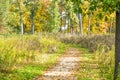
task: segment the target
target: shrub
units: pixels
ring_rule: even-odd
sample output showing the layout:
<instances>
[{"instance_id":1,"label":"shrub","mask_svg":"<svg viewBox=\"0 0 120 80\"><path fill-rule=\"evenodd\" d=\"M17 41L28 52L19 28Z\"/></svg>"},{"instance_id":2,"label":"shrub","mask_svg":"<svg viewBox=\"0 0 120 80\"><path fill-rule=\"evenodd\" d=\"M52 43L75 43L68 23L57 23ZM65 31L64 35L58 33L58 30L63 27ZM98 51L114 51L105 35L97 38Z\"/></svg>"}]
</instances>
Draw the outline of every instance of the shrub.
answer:
<instances>
[{"instance_id":1,"label":"shrub","mask_svg":"<svg viewBox=\"0 0 120 80\"><path fill-rule=\"evenodd\" d=\"M95 52L98 48L99 45L99 50L101 50L101 47L104 46L105 46L105 50L106 52L112 49L112 47L115 43L115 40L113 35L92 35L90 36L85 35L81 36L61 36L60 39L63 43L70 44L76 44L81 46L81 47L89 49L90 52Z\"/></svg>"}]
</instances>

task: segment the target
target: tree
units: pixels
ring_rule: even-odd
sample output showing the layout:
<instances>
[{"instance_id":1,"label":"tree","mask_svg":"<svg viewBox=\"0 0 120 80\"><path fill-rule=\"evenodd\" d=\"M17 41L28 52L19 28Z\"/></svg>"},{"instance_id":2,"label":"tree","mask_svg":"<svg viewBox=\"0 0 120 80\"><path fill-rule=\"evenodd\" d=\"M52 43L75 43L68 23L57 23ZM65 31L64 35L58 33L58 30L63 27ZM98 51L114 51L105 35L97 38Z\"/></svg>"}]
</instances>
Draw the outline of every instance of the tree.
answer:
<instances>
[{"instance_id":1,"label":"tree","mask_svg":"<svg viewBox=\"0 0 120 80\"><path fill-rule=\"evenodd\" d=\"M38 8L38 4L39 0L26 0L24 3L26 6L29 11L30 9L30 14L31 26L31 33L34 34L35 28L34 18L37 10Z\"/></svg>"},{"instance_id":2,"label":"tree","mask_svg":"<svg viewBox=\"0 0 120 80\"><path fill-rule=\"evenodd\" d=\"M78 17L80 30L80 33L82 36L83 32L83 23L82 14L82 10L80 6L82 5L82 1L80 0L72 0L75 5L75 7L74 5L75 11Z\"/></svg>"},{"instance_id":3,"label":"tree","mask_svg":"<svg viewBox=\"0 0 120 80\"><path fill-rule=\"evenodd\" d=\"M115 37L116 35L115 40L115 67L114 80L118 79L117 78L118 72L118 68L120 60L120 0L117 4L118 10L116 12L116 32Z\"/></svg>"},{"instance_id":4,"label":"tree","mask_svg":"<svg viewBox=\"0 0 120 80\"><path fill-rule=\"evenodd\" d=\"M23 20L23 13L21 7L21 1L17 0L18 8L19 8L20 20L21 32L21 34L24 34L24 26L23 23L24 25Z\"/></svg>"},{"instance_id":5,"label":"tree","mask_svg":"<svg viewBox=\"0 0 120 80\"><path fill-rule=\"evenodd\" d=\"M45 0L43 1L38 3L38 9L35 16L35 30L38 32L44 31L48 31L48 32L52 29L48 26L50 26L49 23L50 19L50 15L49 11L50 13L49 9L50 5L50 1L46 0L45 2Z\"/></svg>"},{"instance_id":6,"label":"tree","mask_svg":"<svg viewBox=\"0 0 120 80\"><path fill-rule=\"evenodd\" d=\"M0 0L0 28L1 30L4 29L8 28L7 25L8 27L7 23L9 20L8 16L9 18L9 10L10 4L14 1L10 0Z\"/></svg>"},{"instance_id":7,"label":"tree","mask_svg":"<svg viewBox=\"0 0 120 80\"><path fill-rule=\"evenodd\" d=\"M110 13L114 11L116 11L116 27L115 40L115 66L114 75L114 79L112 80L116 80L117 78L118 72L118 68L120 60L120 0L101 0L103 1L99 0L99 3L102 3L102 5L99 5L103 7L103 11L105 12L109 12Z\"/></svg>"},{"instance_id":8,"label":"tree","mask_svg":"<svg viewBox=\"0 0 120 80\"><path fill-rule=\"evenodd\" d=\"M51 6L49 9L50 13L50 24L49 22L50 26L48 26L52 28L52 32L58 32L60 28L60 14L59 10L60 12L59 8L58 3L59 5L59 0L52 0L50 7Z\"/></svg>"}]
</instances>

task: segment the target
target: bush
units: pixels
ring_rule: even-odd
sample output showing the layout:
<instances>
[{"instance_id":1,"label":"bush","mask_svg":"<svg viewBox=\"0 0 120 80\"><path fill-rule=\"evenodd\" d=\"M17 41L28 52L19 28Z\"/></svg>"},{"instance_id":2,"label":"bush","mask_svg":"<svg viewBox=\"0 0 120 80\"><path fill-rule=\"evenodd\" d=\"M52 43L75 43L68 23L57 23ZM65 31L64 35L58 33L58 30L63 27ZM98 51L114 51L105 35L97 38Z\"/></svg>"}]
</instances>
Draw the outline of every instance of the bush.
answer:
<instances>
[{"instance_id":1,"label":"bush","mask_svg":"<svg viewBox=\"0 0 120 80\"><path fill-rule=\"evenodd\" d=\"M113 35L94 35L88 36L84 35L82 36L61 36L60 39L63 43L70 44L76 44L81 46L81 47L89 49L90 52L94 52L98 49L101 50L101 47L104 46L106 47L104 47L106 52L112 49L112 47L115 43L115 40Z\"/></svg>"}]
</instances>

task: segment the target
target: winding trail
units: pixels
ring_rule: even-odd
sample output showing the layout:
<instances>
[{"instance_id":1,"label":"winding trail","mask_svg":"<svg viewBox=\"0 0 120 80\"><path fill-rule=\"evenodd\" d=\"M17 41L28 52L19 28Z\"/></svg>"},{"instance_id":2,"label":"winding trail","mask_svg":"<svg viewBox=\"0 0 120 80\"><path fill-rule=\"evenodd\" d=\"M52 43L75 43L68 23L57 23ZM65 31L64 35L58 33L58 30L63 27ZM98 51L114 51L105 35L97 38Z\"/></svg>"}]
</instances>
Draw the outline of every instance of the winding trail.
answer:
<instances>
[{"instance_id":1,"label":"winding trail","mask_svg":"<svg viewBox=\"0 0 120 80\"><path fill-rule=\"evenodd\" d=\"M55 66L44 73L43 76L39 77L33 80L77 80L77 77L74 75L76 75L79 68L80 57L80 53L79 49L73 48L69 47L71 48L68 48L65 54L63 54L63 55L59 60L58 64L55 65Z\"/></svg>"}]
</instances>

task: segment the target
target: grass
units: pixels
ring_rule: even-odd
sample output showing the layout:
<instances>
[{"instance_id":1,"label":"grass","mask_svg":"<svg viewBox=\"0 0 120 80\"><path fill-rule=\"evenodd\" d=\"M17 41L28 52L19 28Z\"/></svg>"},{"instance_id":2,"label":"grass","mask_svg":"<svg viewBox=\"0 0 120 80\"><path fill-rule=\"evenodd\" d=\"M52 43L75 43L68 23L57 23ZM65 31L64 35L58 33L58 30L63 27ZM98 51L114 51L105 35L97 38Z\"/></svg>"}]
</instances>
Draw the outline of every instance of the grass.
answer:
<instances>
[{"instance_id":1,"label":"grass","mask_svg":"<svg viewBox=\"0 0 120 80\"><path fill-rule=\"evenodd\" d=\"M66 48L66 46L62 43L59 41L57 41L55 37L51 36L49 36L45 34L46 35L23 35L25 36L18 35L7 37L1 37L0 40L0 74L0 80L31 80L37 76L39 76L43 74L48 68L54 65L62 54L63 53L65 52Z\"/></svg>"},{"instance_id":2,"label":"grass","mask_svg":"<svg viewBox=\"0 0 120 80\"><path fill-rule=\"evenodd\" d=\"M98 52L93 54L93 53L86 52L86 51L87 50L81 49L83 52L83 54L81 54L81 62L82 62L81 64L81 68L79 72L80 72L78 75L79 79L77 80L113 80L114 66L114 49L113 51L109 51L109 53L103 53L99 54Z\"/></svg>"},{"instance_id":3,"label":"grass","mask_svg":"<svg viewBox=\"0 0 120 80\"><path fill-rule=\"evenodd\" d=\"M54 65L55 64L57 59L61 56L61 53L64 53L65 49L65 47L64 47L56 53L52 54L40 54L41 58L40 56L39 59L40 57L39 62L26 64L21 64L17 65L20 67L16 67L18 68L14 70L9 72L1 72L0 75L0 80L32 80L34 77L42 75L44 72L45 71L50 67Z\"/></svg>"},{"instance_id":4,"label":"grass","mask_svg":"<svg viewBox=\"0 0 120 80\"><path fill-rule=\"evenodd\" d=\"M73 46L71 47L79 48L82 53L80 55L80 59L81 59L80 63L80 67L79 72L77 75L78 76L78 80L113 80L114 66L114 49L108 52L101 52L98 50L95 51L97 52L91 53L87 48L83 48L79 45L73 44L68 44L68 46ZM103 50L105 49L100 49Z\"/></svg>"},{"instance_id":5,"label":"grass","mask_svg":"<svg viewBox=\"0 0 120 80\"><path fill-rule=\"evenodd\" d=\"M90 52L86 49L81 48L80 50L84 53L81 54L81 58L80 67L81 65L78 76L78 80L102 80L100 79L99 78L99 71L98 67L97 60L95 60L95 58L94 54L90 53L88 53Z\"/></svg>"},{"instance_id":6,"label":"grass","mask_svg":"<svg viewBox=\"0 0 120 80\"><path fill-rule=\"evenodd\" d=\"M74 40L74 38L71 38L70 42L66 43L67 46L66 46L55 38L47 35L39 35L41 36L34 35L30 36L26 35L28 36L20 36L20 40L18 36L13 36L5 38L1 38L0 41L1 44L0 49L0 73L0 80L31 80L36 77L42 75L47 69L55 64L57 59L61 56L61 53L64 53L66 47L72 47L79 48L82 52L80 58L81 58L80 65L79 74L77 74L78 78L78 80L112 80L113 76L114 64L114 50L110 51L109 52L109 48L107 52L104 48L104 45L100 45L100 47L94 47L97 45L92 45L94 44L94 38L92 38L93 40L88 40L90 39L81 40L87 45L86 47L82 45L80 41L79 43L79 37ZM8 67L8 70L4 70L4 65L7 69ZM90 52L91 50L89 49L94 49L94 51ZM92 44L88 44L90 43L88 42L92 41ZM109 44L111 48L111 41ZM11 69L9 69L9 66L11 66ZM66 40L65 38L65 41L67 41L70 39ZM73 43L77 41L78 43ZM7 64L9 63L10 65L8 66ZM91 48L91 46L93 47L95 48ZM105 41L107 41L106 38ZM12 63L16 62L15 63L15 64ZM98 40L99 42L99 37ZM19 60L20 58L20 62ZM71 43L73 44L70 44ZM105 47L106 49L106 46ZM99 49L96 49L97 48Z\"/></svg>"},{"instance_id":7,"label":"grass","mask_svg":"<svg viewBox=\"0 0 120 80\"><path fill-rule=\"evenodd\" d=\"M117 80L120 80L120 64L119 62L118 73Z\"/></svg>"}]
</instances>

